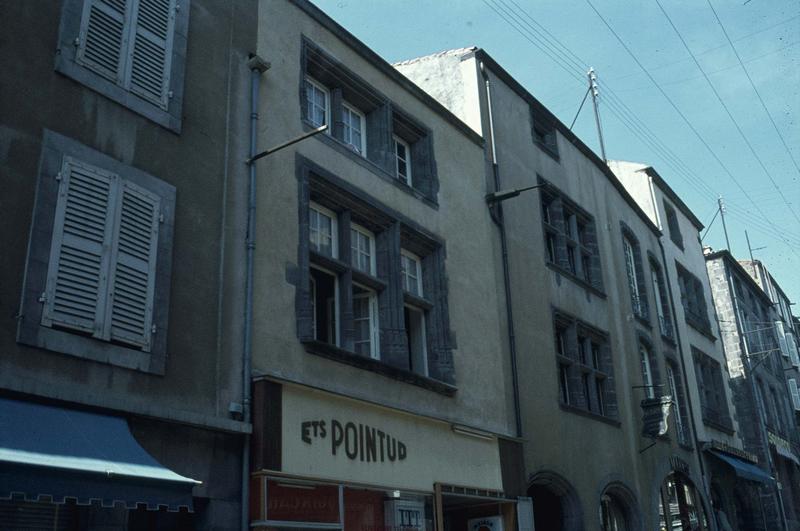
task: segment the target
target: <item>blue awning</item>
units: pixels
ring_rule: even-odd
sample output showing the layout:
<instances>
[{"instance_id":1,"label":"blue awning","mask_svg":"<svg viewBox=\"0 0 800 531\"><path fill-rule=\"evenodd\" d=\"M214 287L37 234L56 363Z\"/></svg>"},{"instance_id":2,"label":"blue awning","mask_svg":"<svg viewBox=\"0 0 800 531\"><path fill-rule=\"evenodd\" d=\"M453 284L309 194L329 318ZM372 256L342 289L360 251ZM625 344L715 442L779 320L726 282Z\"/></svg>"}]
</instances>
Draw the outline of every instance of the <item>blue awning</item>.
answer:
<instances>
[{"instance_id":1,"label":"blue awning","mask_svg":"<svg viewBox=\"0 0 800 531\"><path fill-rule=\"evenodd\" d=\"M200 482L180 475L164 467L142 448L132 435L125 419L106 415L71 410L27 402L0 398L0 498L21 497L30 501L49 498L56 503L64 503L64 499L74 499L82 505L96 500L106 507L121 503L131 509L143 503L150 509L166 508L174 512L183 508L192 511L192 487Z\"/></svg>"},{"instance_id":2,"label":"blue awning","mask_svg":"<svg viewBox=\"0 0 800 531\"><path fill-rule=\"evenodd\" d=\"M714 449L710 449L709 452L727 464L732 467L737 476L743 479L767 484L771 484L775 481L772 477L756 465L741 459Z\"/></svg>"}]
</instances>

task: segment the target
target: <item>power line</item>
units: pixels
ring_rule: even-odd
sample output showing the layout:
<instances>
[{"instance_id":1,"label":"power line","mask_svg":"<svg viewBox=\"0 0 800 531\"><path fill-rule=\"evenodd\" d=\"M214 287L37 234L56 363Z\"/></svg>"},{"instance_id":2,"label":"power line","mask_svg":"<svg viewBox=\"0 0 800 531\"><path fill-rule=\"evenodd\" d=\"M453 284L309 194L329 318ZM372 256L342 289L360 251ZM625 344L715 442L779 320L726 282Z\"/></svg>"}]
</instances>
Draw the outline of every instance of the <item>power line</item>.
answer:
<instances>
[{"instance_id":1,"label":"power line","mask_svg":"<svg viewBox=\"0 0 800 531\"><path fill-rule=\"evenodd\" d=\"M713 6L710 0L706 0L727 41L734 53L761 105L768 117L775 131L781 140L783 146L793 163L799 174L800 172L800 167L792 154L783 136L777 126L772 116L758 90L733 43L730 38L719 16Z\"/></svg>"},{"instance_id":2,"label":"power line","mask_svg":"<svg viewBox=\"0 0 800 531\"><path fill-rule=\"evenodd\" d=\"M800 219L782 192L771 174L745 134L741 127L722 98L686 42L682 35L673 22L659 0L655 0L655 2L668 22L691 57L693 61L702 74L716 98L734 125L737 131L764 172L772 183L783 199L786 206L800 224Z\"/></svg>"},{"instance_id":3,"label":"power line","mask_svg":"<svg viewBox=\"0 0 800 531\"><path fill-rule=\"evenodd\" d=\"M720 158L685 115L660 86L647 69L601 14L595 7L590 0L586 0L587 3L636 63L648 77L657 89L678 114L694 134L731 179L743 193L746 193L744 188L735 177ZM755 208L768 223L772 223L763 211L751 200Z\"/></svg>"}]
</instances>

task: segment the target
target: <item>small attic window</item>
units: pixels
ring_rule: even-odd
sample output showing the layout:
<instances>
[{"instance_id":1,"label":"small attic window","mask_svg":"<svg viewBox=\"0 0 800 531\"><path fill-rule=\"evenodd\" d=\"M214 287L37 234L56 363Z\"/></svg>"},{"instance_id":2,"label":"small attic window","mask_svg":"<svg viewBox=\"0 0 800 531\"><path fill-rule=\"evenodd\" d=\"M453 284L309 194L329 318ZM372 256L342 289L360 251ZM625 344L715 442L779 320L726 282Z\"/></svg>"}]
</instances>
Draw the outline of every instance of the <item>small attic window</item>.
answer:
<instances>
[{"instance_id":1,"label":"small attic window","mask_svg":"<svg viewBox=\"0 0 800 531\"><path fill-rule=\"evenodd\" d=\"M549 155L557 160L559 157L558 152L556 126L552 118L544 115L544 112L539 111L532 107L531 110L532 135L534 143Z\"/></svg>"}]
</instances>

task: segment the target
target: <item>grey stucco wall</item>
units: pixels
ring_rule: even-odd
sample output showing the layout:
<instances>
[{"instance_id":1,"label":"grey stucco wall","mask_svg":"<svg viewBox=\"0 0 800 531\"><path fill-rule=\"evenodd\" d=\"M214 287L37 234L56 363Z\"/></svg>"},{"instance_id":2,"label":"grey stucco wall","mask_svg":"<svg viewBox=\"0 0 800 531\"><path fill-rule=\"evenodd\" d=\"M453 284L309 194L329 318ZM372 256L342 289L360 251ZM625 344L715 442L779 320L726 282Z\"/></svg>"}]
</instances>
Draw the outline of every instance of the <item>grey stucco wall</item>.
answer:
<instances>
[{"instance_id":1,"label":"grey stucco wall","mask_svg":"<svg viewBox=\"0 0 800 531\"><path fill-rule=\"evenodd\" d=\"M254 370L259 374L303 384L422 415L464 424L506 435L513 433L513 414L508 405L506 352L501 335L502 318L496 264L493 255L495 232L485 203L484 160L480 141L458 129L413 94L289 1L262 1L259 16L260 26L274 29L259 34L259 54L273 64L262 80L261 116L270 118L261 124L259 145L273 146L304 131L298 94L302 78L301 53L303 36L431 132L439 185L437 204L423 200L387 179L368 162L343 149L330 138L312 138L265 159L259 167L255 305ZM295 317L295 273L298 267L298 246L301 236L298 221L298 181L295 171L298 155L325 169L330 174L443 241L445 286L448 302L456 392L453 398L360 368L310 354L299 341ZM270 20L282 20L280 25L270 25Z\"/></svg>"}]
</instances>

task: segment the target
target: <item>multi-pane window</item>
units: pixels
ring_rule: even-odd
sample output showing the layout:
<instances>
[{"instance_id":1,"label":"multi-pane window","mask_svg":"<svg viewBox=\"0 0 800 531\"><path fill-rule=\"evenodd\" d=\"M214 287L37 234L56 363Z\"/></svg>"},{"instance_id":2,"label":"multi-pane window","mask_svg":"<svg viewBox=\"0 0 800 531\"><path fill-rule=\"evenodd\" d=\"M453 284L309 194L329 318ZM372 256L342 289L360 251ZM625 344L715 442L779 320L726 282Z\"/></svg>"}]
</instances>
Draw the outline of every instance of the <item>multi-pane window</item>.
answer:
<instances>
[{"instance_id":1,"label":"multi-pane window","mask_svg":"<svg viewBox=\"0 0 800 531\"><path fill-rule=\"evenodd\" d=\"M640 343L639 350L640 365L642 376L642 384L644 388L645 396L650 399L655 398L656 394L654 375L653 371L654 365L654 361L650 349L647 345Z\"/></svg>"},{"instance_id":2,"label":"multi-pane window","mask_svg":"<svg viewBox=\"0 0 800 531\"><path fill-rule=\"evenodd\" d=\"M411 150L408 143L395 135L393 137L394 143L395 163L396 175L399 180L410 186L413 186L412 180L411 163Z\"/></svg>"},{"instance_id":3,"label":"multi-pane window","mask_svg":"<svg viewBox=\"0 0 800 531\"><path fill-rule=\"evenodd\" d=\"M558 371L559 399L561 403L572 406L603 416L612 417L616 416L616 402L613 384L613 370L608 352L608 344L606 335L586 324L565 315L556 314L554 326L554 343L557 361Z\"/></svg>"},{"instance_id":4,"label":"multi-pane window","mask_svg":"<svg viewBox=\"0 0 800 531\"><path fill-rule=\"evenodd\" d=\"M683 389L679 380L675 373L672 363L667 363L666 370L669 389L674 405L674 410L673 412L678 442L685 445L689 443L688 424L685 411L685 406L683 398Z\"/></svg>"},{"instance_id":5,"label":"multi-pane window","mask_svg":"<svg viewBox=\"0 0 800 531\"><path fill-rule=\"evenodd\" d=\"M353 284L353 314L354 336L354 350L358 354L376 359L380 357L379 351L377 297L375 292L371 290L355 284Z\"/></svg>"},{"instance_id":6,"label":"multi-pane window","mask_svg":"<svg viewBox=\"0 0 800 531\"><path fill-rule=\"evenodd\" d=\"M422 296L421 261L419 257L408 251L402 249L401 254L401 277L404 290L414 296Z\"/></svg>"},{"instance_id":7,"label":"multi-pane window","mask_svg":"<svg viewBox=\"0 0 800 531\"><path fill-rule=\"evenodd\" d=\"M342 108L342 139L344 143L348 145L356 152L363 155L366 153L366 140L364 132L364 115L353 107L345 103Z\"/></svg>"},{"instance_id":8,"label":"multi-pane window","mask_svg":"<svg viewBox=\"0 0 800 531\"><path fill-rule=\"evenodd\" d=\"M688 324L701 331L709 333L711 329L709 321L704 288L700 279L690 273L676 261L676 266L681 297L681 301L684 309L685 319Z\"/></svg>"},{"instance_id":9,"label":"multi-pane window","mask_svg":"<svg viewBox=\"0 0 800 531\"><path fill-rule=\"evenodd\" d=\"M308 78L304 81L306 105L306 114L307 118L313 125L318 126L327 125L329 122L328 118L329 114L329 94L328 90L318 83ZM330 134L330 130L327 130L328 134Z\"/></svg>"},{"instance_id":10,"label":"multi-pane window","mask_svg":"<svg viewBox=\"0 0 800 531\"><path fill-rule=\"evenodd\" d=\"M354 268L366 273L374 275L375 271L375 242L373 233L358 225L351 224L351 263Z\"/></svg>"},{"instance_id":11,"label":"multi-pane window","mask_svg":"<svg viewBox=\"0 0 800 531\"><path fill-rule=\"evenodd\" d=\"M673 338L673 330L667 296L665 283L661 269L651 259L651 277L655 299L654 302L657 314L660 333L665 337L671 339Z\"/></svg>"},{"instance_id":12,"label":"multi-pane window","mask_svg":"<svg viewBox=\"0 0 800 531\"><path fill-rule=\"evenodd\" d=\"M643 295L643 290L640 286L638 270L640 266L640 262L638 259L638 245L631 240L628 236L623 236L623 249L625 264L633 310L635 314L641 317L645 317L646 313L646 304Z\"/></svg>"},{"instance_id":13,"label":"multi-pane window","mask_svg":"<svg viewBox=\"0 0 800 531\"><path fill-rule=\"evenodd\" d=\"M532 107L530 116L531 118L531 132L534 143L550 156L558 160L558 154L557 135L555 121L546 110Z\"/></svg>"},{"instance_id":14,"label":"multi-pane window","mask_svg":"<svg viewBox=\"0 0 800 531\"><path fill-rule=\"evenodd\" d=\"M728 410L728 405L724 388L724 378L721 365L713 358L693 347L692 350L697 384L699 392L702 418L704 423L717 427L732 429L732 422Z\"/></svg>"},{"instance_id":15,"label":"multi-pane window","mask_svg":"<svg viewBox=\"0 0 800 531\"><path fill-rule=\"evenodd\" d=\"M337 257L337 229L336 215L333 211L316 204L312 204L309 209L309 240L311 249L321 254L332 257Z\"/></svg>"},{"instance_id":16,"label":"multi-pane window","mask_svg":"<svg viewBox=\"0 0 800 531\"><path fill-rule=\"evenodd\" d=\"M301 195L300 206L308 217L308 233L301 242L301 253L307 253L307 277L303 277L296 310L298 335L309 351L367 368L378 368L361 358L377 360L388 366L453 384L454 367L442 358L450 358L451 342L447 328L428 327L429 322L447 323L447 296L436 291L443 285L443 248L440 242L411 228L410 223L394 218L389 212L339 189L331 194L334 184L308 169L305 200ZM338 249L337 235L347 235L349 254L344 257L345 249ZM429 357L435 356L438 363L429 366ZM333 204L332 197L342 199ZM427 290L423 295L423 279Z\"/></svg>"},{"instance_id":17,"label":"multi-pane window","mask_svg":"<svg viewBox=\"0 0 800 531\"><path fill-rule=\"evenodd\" d=\"M559 193L551 184L541 195L542 217L545 241L545 250L547 262L568 273L569 277L586 283L597 289L603 289L593 219L567 198ZM547 185L544 180L539 181Z\"/></svg>"}]
</instances>

